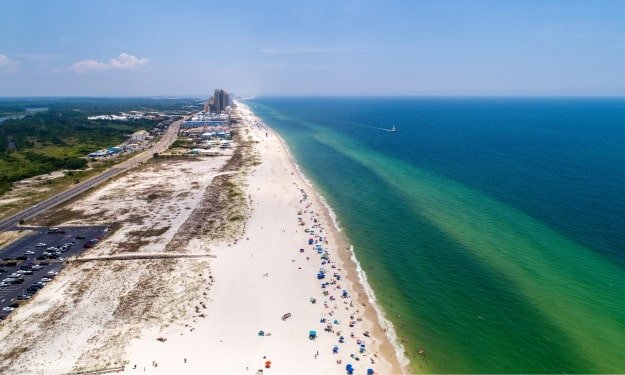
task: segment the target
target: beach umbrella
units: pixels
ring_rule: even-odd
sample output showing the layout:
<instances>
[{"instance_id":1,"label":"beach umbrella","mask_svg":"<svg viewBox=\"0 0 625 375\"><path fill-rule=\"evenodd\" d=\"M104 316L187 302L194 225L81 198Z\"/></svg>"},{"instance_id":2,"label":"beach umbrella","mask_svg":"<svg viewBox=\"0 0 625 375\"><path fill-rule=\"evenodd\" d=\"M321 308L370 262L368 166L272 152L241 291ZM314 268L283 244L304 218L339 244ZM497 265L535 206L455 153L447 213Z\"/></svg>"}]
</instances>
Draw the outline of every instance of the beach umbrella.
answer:
<instances>
[{"instance_id":1,"label":"beach umbrella","mask_svg":"<svg viewBox=\"0 0 625 375\"><path fill-rule=\"evenodd\" d=\"M265 364L265 368L270 368L271 366L271 361L266 361Z\"/></svg>"}]
</instances>

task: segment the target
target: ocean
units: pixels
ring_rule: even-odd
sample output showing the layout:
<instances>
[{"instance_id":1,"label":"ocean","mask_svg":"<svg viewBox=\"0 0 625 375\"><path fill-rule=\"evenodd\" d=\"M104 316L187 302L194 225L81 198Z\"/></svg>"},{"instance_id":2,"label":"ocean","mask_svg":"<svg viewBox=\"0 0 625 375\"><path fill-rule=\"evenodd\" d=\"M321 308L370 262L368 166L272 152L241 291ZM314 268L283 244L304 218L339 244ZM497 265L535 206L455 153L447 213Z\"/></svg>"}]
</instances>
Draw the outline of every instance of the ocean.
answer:
<instances>
[{"instance_id":1,"label":"ocean","mask_svg":"<svg viewBox=\"0 0 625 375\"><path fill-rule=\"evenodd\" d=\"M625 99L509 98L258 98L247 101L253 111L284 138L301 168L332 207L345 232L387 318L393 322L399 337L405 338L404 348L414 371L444 373L625 373ZM395 125L397 133L386 131Z\"/></svg>"}]
</instances>

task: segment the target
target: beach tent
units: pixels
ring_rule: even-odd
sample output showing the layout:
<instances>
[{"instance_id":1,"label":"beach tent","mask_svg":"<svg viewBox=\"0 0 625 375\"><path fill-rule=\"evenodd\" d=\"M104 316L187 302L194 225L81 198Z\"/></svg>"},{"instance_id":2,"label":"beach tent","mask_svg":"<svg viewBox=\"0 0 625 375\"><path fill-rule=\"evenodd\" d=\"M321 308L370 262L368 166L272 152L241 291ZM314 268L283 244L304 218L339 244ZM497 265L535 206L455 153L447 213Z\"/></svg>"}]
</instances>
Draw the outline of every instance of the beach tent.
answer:
<instances>
[{"instance_id":1,"label":"beach tent","mask_svg":"<svg viewBox=\"0 0 625 375\"><path fill-rule=\"evenodd\" d=\"M335 345L333 348L333 354L337 354L339 351L339 347Z\"/></svg>"},{"instance_id":2,"label":"beach tent","mask_svg":"<svg viewBox=\"0 0 625 375\"><path fill-rule=\"evenodd\" d=\"M317 335L316 331L312 330L310 331L309 332L309 339L311 340L315 340Z\"/></svg>"},{"instance_id":3,"label":"beach tent","mask_svg":"<svg viewBox=\"0 0 625 375\"><path fill-rule=\"evenodd\" d=\"M367 375L374 375L375 373L373 369L369 368L368 370L367 368Z\"/></svg>"},{"instance_id":4,"label":"beach tent","mask_svg":"<svg viewBox=\"0 0 625 375\"><path fill-rule=\"evenodd\" d=\"M263 330L262 330L258 332L258 336L265 336L265 334Z\"/></svg>"},{"instance_id":5,"label":"beach tent","mask_svg":"<svg viewBox=\"0 0 625 375\"><path fill-rule=\"evenodd\" d=\"M353 366L351 364L347 364L346 366L346 370L347 374L353 374L354 370Z\"/></svg>"}]
</instances>

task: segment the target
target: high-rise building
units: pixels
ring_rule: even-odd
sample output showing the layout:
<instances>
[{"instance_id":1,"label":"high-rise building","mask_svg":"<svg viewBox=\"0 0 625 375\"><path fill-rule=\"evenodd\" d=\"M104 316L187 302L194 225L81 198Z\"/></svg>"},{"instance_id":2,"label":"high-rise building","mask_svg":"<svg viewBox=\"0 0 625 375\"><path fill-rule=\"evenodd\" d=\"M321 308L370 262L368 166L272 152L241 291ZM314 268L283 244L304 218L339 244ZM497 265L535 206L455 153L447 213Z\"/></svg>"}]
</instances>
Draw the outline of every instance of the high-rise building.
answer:
<instances>
[{"instance_id":1,"label":"high-rise building","mask_svg":"<svg viewBox=\"0 0 625 375\"><path fill-rule=\"evenodd\" d=\"M216 107L215 104L215 100L213 96L211 96L207 102L208 111L205 112L212 113L217 113Z\"/></svg>"},{"instance_id":2,"label":"high-rise building","mask_svg":"<svg viewBox=\"0 0 625 375\"><path fill-rule=\"evenodd\" d=\"M216 89L214 93L214 100L216 109L216 113L220 113L226 109L230 104L230 97L228 93L221 89Z\"/></svg>"},{"instance_id":3,"label":"high-rise building","mask_svg":"<svg viewBox=\"0 0 625 375\"><path fill-rule=\"evenodd\" d=\"M221 89L216 89L213 96L211 96L205 104L204 112L211 113L221 114L226 108L232 104L232 100L229 94L225 91Z\"/></svg>"}]
</instances>

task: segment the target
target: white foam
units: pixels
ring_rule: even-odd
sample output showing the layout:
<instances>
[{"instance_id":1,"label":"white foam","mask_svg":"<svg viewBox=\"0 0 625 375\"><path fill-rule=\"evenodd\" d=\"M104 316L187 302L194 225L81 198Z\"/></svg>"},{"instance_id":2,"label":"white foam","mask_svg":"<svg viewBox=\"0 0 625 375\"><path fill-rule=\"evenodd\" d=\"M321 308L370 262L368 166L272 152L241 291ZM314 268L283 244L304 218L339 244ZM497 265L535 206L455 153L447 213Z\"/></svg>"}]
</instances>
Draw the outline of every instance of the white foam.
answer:
<instances>
[{"instance_id":1,"label":"white foam","mask_svg":"<svg viewBox=\"0 0 625 375\"><path fill-rule=\"evenodd\" d=\"M355 255L354 249L352 245L350 245L350 250L351 254L350 259L355 263L359 281L363 287L367 295L369 302L373 307L376 313L380 326L384 329L389 340L394 349L398 361L403 367L407 367L410 362L409 358L404 354L405 350L398 338L393 325L384 315L378 304L373 290L370 286L366 275Z\"/></svg>"}]
</instances>

